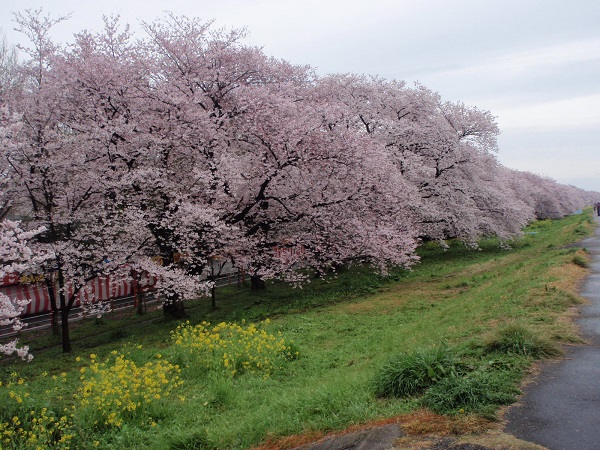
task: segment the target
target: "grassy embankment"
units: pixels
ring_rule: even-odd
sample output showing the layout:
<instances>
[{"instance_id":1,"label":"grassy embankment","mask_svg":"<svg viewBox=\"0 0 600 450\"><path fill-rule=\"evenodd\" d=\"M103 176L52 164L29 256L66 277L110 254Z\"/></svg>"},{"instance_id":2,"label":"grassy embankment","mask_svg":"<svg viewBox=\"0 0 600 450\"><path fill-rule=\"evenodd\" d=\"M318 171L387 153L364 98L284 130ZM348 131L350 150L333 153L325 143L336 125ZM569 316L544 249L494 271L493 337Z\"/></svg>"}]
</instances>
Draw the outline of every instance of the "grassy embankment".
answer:
<instances>
[{"instance_id":1,"label":"grassy embankment","mask_svg":"<svg viewBox=\"0 0 600 450\"><path fill-rule=\"evenodd\" d=\"M74 326L74 353L64 356L53 344L50 336L30 341L35 358L30 364L14 361L0 365L0 444L7 448L36 448L43 440L61 448L248 448L266 441L282 446L316 437L321 433L397 416L412 417L425 406L454 418L456 423L480 425L493 418L499 406L513 400L517 387L536 357L553 354L558 345L578 341L568 308L580 302L575 289L586 271L586 251L566 246L587 236L594 226L588 213L556 221L537 222L508 250L500 250L495 242L483 242L478 252L453 242L445 252L433 243L421 248L422 262L409 272L398 271L386 280L356 268L344 271L329 284L316 280L300 290L276 283L260 294L234 287L219 290L218 309L211 310L206 299L189 308L190 324L172 337L178 323L162 323L159 312L87 321ZM211 327L222 321L239 323L243 328L223 328L211 334ZM416 431L427 431L426 423L412 424ZM414 391L401 390L406 376ZM213 325L191 329L205 320ZM436 351L442 359L430 359ZM271 323L257 324L268 317ZM302 435L286 441L288 435ZM420 365L409 367L417 359Z\"/></svg>"}]
</instances>

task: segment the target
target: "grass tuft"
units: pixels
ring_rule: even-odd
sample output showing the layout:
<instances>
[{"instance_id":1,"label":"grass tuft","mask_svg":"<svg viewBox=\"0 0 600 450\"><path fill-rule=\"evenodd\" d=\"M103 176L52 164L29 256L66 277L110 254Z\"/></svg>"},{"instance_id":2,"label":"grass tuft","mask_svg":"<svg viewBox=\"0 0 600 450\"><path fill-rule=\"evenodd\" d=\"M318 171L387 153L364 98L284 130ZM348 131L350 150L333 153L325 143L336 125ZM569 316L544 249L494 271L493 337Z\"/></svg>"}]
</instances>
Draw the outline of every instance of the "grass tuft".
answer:
<instances>
[{"instance_id":1,"label":"grass tuft","mask_svg":"<svg viewBox=\"0 0 600 450\"><path fill-rule=\"evenodd\" d=\"M400 354L390 359L382 368L374 379L374 389L376 397L408 397L421 394L428 388L455 371L456 358L449 348L443 346L434 349L422 350L411 353Z\"/></svg>"},{"instance_id":2,"label":"grass tuft","mask_svg":"<svg viewBox=\"0 0 600 450\"><path fill-rule=\"evenodd\" d=\"M578 266L584 268L589 268L589 260L583 255L579 254L575 254L572 259L572 262Z\"/></svg>"},{"instance_id":3,"label":"grass tuft","mask_svg":"<svg viewBox=\"0 0 600 450\"><path fill-rule=\"evenodd\" d=\"M553 342L536 334L527 328L517 324L511 324L499 328L493 336L486 341L485 346L485 350L490 353L501 353L511 355L515 355L537 359L558 356L562 354L561 349Z\"/></svg>"},{"instance_id":4,"label":"grass tuft","mask_svg":"<svg viewBox=\"0 0 600 450\"><path fill-rule=\"evenodd\" d=\"M508 372L492 372L476 371L465 376L461 376L457 374L451 374L426 391L422 399L422 404L438 414L453 414L476 413L486 417L493 417L496 409L500 406L512 403L519 392L514 386L514 382Z\"/></svg>"}]
</instances>

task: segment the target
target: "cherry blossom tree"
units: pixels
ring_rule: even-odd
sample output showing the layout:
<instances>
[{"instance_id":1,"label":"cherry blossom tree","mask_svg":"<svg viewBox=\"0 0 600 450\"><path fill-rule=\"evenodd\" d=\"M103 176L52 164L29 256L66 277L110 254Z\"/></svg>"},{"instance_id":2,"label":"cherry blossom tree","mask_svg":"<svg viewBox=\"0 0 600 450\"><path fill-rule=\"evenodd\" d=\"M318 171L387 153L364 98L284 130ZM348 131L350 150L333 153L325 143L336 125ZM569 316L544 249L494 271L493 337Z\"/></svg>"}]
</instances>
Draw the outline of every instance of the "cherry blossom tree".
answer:
<instances>
[{"instance_id":1,"label":"cherry blossom tree","mask_svg":"<svg viewBox=\"0 0 600 450\"><path fill-rule=\"evenodd\" d=\"M96 143L98 135L79 127L81 114L89 104L83 101L86 93L78 89L77 78L68 77L67 60L47 38L48 30L58 22L40 17L39 12L16 16L17 23L32 40L34 47L28 50L31 60L24 68L28 74L28 86L10 103L15 120L11 133L4 142L6 155L14 184L31 206L31 227L43 226L46 230L31 244L34 251L51 255L43 267L53 312L60 314L63 350L70 351L69 314L80 293L89 289L88 281L99 276L127 276L126 264L148 238L140 229L136 212L117 208L111 200L105 178L110 168L108 152Z\"/></svg>"},{"instance_id":2,"label":"cherry blossom tree","mask_svg":"<svg viewBox=\"0 0 600 450\"><path fill-rule=\"evenodd\" d=\"M395 173L389 171L390 165L380 144L356 133L339 120L341 106L333 96L323 96L314 88L315 78L309 68L295 66L266 57L260 50L239 45L240 33L212 34L207 41L207 27L200 22L171 17L171 24L146 25L153 44L151 48L158 66L150 71L158 77L149 94L158 102L154 108L170 119L145 128L156 130L169 126L169 133L162 132L160 145L168 144L169 154L185 154L186 168L178 168L177 173L180 185L190 167L194 168L194 186L186 185L186 194L202 187L204 193L188 199L189 208L215 211L221 227L227 227L232 238L215 248L205 243L201 248L247 263L255 277L267 278L276 276L297 279L299 263L323 269L358 255L380 266L409 263L416 243L408 203L415 190ZM302 248L302 257L280 257L282 248ZM395 240L389 237L393 228L407 232ZM168 192L182 192L172 185Z\"/></svg>"},{"instance_id":3,"label":"cherry blossom tree","mask_svg":"<svg viewBox=\"0 0 600 450\"><path fill-rule=\"evenodd\" d=\"M28 241L44 230L40 229L27 232L20 228L20 223L4 219L0 224L0 278L4 278L8 274L14 272L25 273L29 270L35 269L36 265L43 261L43 255L35 255L29 246ZM7 326L12 326L15 331L19 331L24 325L18 318L29 301L15 301L0 292L0 325ZM14 340L5 344L0 344L0 354L9 355L16 353L20 358L30 360L34 357L29 352L28 346L18 347L18 340Z\"/></svg>"},{"instance_id":4,"label":"cherry blossom tree","mask_svg":"<svg viewBox=\"0 0 600 450\"><path fill-rule=\"evenodd\" d=\"M22 78L18 69L19 67L16 48L8 43L4 34L3 35L0 30L0 102L4 103L6 98L14 91L19 89L22 83Z\"/></svg>"},{"instance_id":5,"label":"cherry blossom tree","mask_svg":"<svg viewBox=\"0 0 600 450\"><path fill-rule=\"evenodd\" d=\"M3 154L0 160L0 220L3 220L7 216L13 205L14 199L14 195L12 194L11 171L7 160ZM0 144L10 137L13 131L10 128L10 113L4 101L0 101Z\"/></svg>"},{"instance_id":6,"label":"cherry blossom tree","mask_svg":"<svg viewBox=\"0 0 600 450\"><path fill-rule=\"evenodd\" d=\"M455 237L474 245L481 236L495 235L505 239L518 234L521 228L532 216L523 205L511 197L512 191L505 189L499 181L495 159L497 126L490 113L459 103L442 102L437 94L420 85L408 89L405 83L350 75L328 77L323 83L323 88L335 93L347 106L351 124L360 132L371 136L384 144L397 170L419 190L420 200L415 211L422 228L423 238L442 240Z\"/></svg>"},{"instance_id":7,"label":"cherry blossom tree","mask_svg":"<svg viewBox=\"0 0 600 450\"><path fill-rule=\"evenodd\" d=\"M253 92L256 108L240 119L244 128L236 130L239 145L243 150L246 179L241 203L244 207L231 216L231 220L243 224L246 236L256 243L252 251L262 255L263 261L253 261L255 271L265 277L274 276L267 271L282 271L284 260L273 259L272 249L283 244L291 248L300 247L305 250L301 257L292 258L287 254L286 276L294 278L299 272L292 269L301 263L324 272L345 260L358 257L369 261L383 270L388 265L410 264L416 244L417 231L409 205L415 198L415 191L392 167L384 149L379 143L358 134L341 120L340 107L334 98L328 98L309 86L294 92L289 86L283 92L280 86L264 86L261 93Z\"/></svg>"},{"instance_id":8,"label":"cherry blossom tree","mask_svg":"<svg viewBox=\"0 0 600 450\"><path fill-rule=\"evenodd\" d=\"M595 203L600 196L597 192L591 192L571 186L559 184L553 179L528 172L502 168L506 174L504 178L506 185L510 187L516 197L530 208L535 219L556 219L561 218L578 210Z\"/></svg>"},{"instance_id":9,"label":"cherry blossom tree","mask_svg":"<svg viewBox=\"0 0 600 450\"><path fill-rule=\"evenodd\" d=\"M4 35L0 35L0 127L0 131L5 135L9 134L13 131L5 126L9 121L10 112L7 105L10 96L21 87L22 77L19 72L19 67L16 50L14 46L9 45ZM10 178L6 160L3 157L0 161L0 220L5 218L13 205L14 198L10 191Z\"/></svg>"}]
</instances>

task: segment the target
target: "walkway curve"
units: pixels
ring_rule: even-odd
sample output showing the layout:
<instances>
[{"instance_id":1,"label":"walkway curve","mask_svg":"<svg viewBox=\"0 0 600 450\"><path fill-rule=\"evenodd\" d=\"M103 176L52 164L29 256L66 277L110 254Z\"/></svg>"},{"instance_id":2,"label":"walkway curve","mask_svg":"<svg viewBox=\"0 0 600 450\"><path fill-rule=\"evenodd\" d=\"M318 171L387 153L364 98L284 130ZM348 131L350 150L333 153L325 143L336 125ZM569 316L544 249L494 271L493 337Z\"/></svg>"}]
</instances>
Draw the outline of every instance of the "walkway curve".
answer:
<instances>
[{"instance_id":1,"label":"walkway curve","mask_svg":"<svg viewBox=\"0 0 600 450\"><path fill-rule=\"evenodd\" d=\"M565 357L559 361L543 363L536 380L524 389L524 395L519 403L509 409L505 415L507 423L505 431L520 439L541 445L551 450L600 450L600 227L597 227L593 236L583 240L581 246L589 251L592 258L590 274L585 280L580 293L589 300L589 304L581 307L577 320L582 338L588 343L584 345L570 346L565 349ZM600 218L595 216L598 225Z\"/></svg>"}]
</instances>

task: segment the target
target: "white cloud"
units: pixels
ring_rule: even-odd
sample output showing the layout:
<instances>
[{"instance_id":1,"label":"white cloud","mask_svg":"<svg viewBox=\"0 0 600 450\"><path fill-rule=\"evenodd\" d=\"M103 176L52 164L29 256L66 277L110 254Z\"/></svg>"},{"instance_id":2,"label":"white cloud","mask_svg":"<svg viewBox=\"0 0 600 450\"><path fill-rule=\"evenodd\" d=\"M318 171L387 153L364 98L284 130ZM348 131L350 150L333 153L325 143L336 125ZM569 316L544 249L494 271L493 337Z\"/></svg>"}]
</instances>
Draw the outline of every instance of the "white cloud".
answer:
<instances>
[{"instance_id":1,"label":"white cloud","mask_svg":"<svg viewBox=\"0 0 600 450\"><path fill-rule=\"evenodd\" d=\"M500 128L504 130L513 129L543 129L570 128L600 126L600 93L592 95L526 105L513 108L497 109L492 112L497 116Z\"/></svg>"},{"instance_id":2,"label":"white cloud","mask_svg":"<svg viewBox=\"0 0 600 450\"><path fill-rule=\"evenodd\" d=\"M600 60L600 38L589 39L569 42L559 45L530 49L500 56L487 62L445 71L441 75L450 76L471 76L514 77L522 75L523 73L541 69L551 66L569 65L589 61Z\"/></svg>"}]
</instances>

